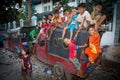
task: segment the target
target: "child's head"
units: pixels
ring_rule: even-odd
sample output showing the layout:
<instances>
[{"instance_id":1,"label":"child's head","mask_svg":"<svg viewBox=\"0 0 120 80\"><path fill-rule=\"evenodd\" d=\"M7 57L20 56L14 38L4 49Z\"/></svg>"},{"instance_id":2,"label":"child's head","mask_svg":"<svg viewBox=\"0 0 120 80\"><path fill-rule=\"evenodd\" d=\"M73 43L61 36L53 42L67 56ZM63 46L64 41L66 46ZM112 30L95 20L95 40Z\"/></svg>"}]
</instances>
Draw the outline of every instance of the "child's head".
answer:
<instances>
[{"instance_id":1,"label":"child's head","mask_svg":"<svg viewBox=\"0 0 120 80\"><path fill-rule=\"evenodd\" d=\"M38 24L37 26L36 24L35 29L38 30L39 28Z\"/></svg>"},{"instance_id":2,"label":"child's head","mask_svg":"<svg viewBox=\"0 0 120 80\"><path fill-rule=\"evenodd\" d=\"M46 18L43 18L42 21L42 23L46 23L47 22Z\"/></svg>"},{"instance_id":3,"label":"child's head","mask_svg":"<svg viewBox=\"0 0 120 80\"><path fill-rule=\"evenodd\" d=\"M29 53L29 49L24 47L21 49L21 54L24 55L30 54Z\"/></svg>"},{"instance_id":4,"label":"child's head","mask_svg":"<svg viewBox=\"0 0 120 80\"><path fill-rule=\"evenodd\" d=\"M72 10L72 15L76 15L77 13L77 8L75 6Z\"/></svg>"},{"instance_id":5,"label":"child's head","mask_svg":"<svg viewBox=\"0 0 120 80\"><path fill-rule=\"evenodd\" d=\"M94 35L96 32L95 27L96 26L92 24L92 26L91 24L88 28L88 31L90 35Z\"/></svg>"},{"instance_id":6,"label":"child's head","mask_svg":"<svg viewBox=\"0 0 120 80\"><path fill-rule=\"evenodd\" d=\"M59 10L55 10L54 12L54 16L57 17L59 16Z\"/></svg>"},{"instance_id":7,"label":"child's head","mask_svg":"<svg viewBox=\"0 0 120 80\"><path fill-rule=\"evenodd\" d=\"M66 37L63 41L67 47L71 42L71 40L67 38Z\"/></svg>"},{"instance_id":8,"label":"child's head","mask_svg":"<svg viewBox=\"0 0 120 80\"><path fill-rule=\"evenodd\" d=\"M63 7L63 6L62 2L59 2L58 7Z\"/></svg>"},{"instance_id":9,"label":"child's head","mask_svg":"<svg viewBox=\"0 0 120 80\"><path fill-rule=\"evenodd\" d=\"M52 14L48 14L48 19L51 20L53 16Z\"/></svg>"},{"instance_id":10,"label":"child's head","mask_svg":"<svg viewBox=\"0 0 120 80\"><path fill-rule=\"evenodd\" d=\"M86 7L85 3L80 3L78 6L78 10L80 14L83 14L86 9Z\"/></svg>"},{"instance_id":11,"label":"child's head","mask_svg":"<svg viewBox=\"0 0 120 80\"><path fill-rule=\"evenodd\" d=\"M101 12L103 7L101 3L97 3L95 6L95 10L98 12Z\"/></svg>"},{"instance_id":12,"label":"child's head","mask_svg":"<svg viewBox=\"0 0 120 80\"><path fill-rule=\"evenodd\" d=\"M64 12L64 15L68 16L70 14L70 10L65 9L63 12Z\"/></svg>"}]
</instances>

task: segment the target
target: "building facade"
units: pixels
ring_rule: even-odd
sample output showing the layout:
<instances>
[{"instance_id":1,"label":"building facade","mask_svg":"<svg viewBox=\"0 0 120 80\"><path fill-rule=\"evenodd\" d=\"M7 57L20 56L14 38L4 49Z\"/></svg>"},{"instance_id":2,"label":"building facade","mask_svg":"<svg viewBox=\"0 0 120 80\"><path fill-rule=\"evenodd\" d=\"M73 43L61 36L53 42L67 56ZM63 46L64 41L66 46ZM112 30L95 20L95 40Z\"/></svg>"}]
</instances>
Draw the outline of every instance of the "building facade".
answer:
<instances>
[{"instance_id":1,"label":"building facade","mask_svg":"<svg viewBox=\"0 0 120 80\"><path fill-rule=\"evenodd\" d=\"M57 6L58 2L62 1L60 0L36 0L35 7L36 13L39 13L48 12L52 11L55 6L56 4ZM85 3L87 1L85 0L68 0L68 5L72 7L77 7L78 3L82 2Z\"/></svg>"}]
</instances>

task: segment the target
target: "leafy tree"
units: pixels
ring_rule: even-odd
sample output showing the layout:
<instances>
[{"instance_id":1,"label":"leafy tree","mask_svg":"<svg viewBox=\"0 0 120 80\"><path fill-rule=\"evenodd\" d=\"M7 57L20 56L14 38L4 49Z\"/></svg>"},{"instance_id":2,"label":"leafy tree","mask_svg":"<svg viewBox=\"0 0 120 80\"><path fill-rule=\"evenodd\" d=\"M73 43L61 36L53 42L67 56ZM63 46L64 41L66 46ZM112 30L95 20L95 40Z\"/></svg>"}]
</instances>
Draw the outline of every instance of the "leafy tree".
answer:
<instances>
[{"instance_id":1,"label":"leafy tree","mask_svg":"<svg viewBox=\"0 0 120 80\"><path fill-rule=\"evenodd\" d=\"M63 4L64 9L70 10L71 12L71 8L68 4L68 0L61 0L61 1Z\"/></svg>"},{"instance_id":2,"label":"leafy tree","mask_svg":"<svg viewBox=\"0 0 120 80\"><path fill-rule=\"evenodd\" d=\"M27 9L28 13L27 11L28 14L27 19L28 25L31 25L30 22L32 15L32 0L26 0L27 4Z\"/></svg>"},{"instance_id":3,"label":"leafy tree","mask_svg":"<svg viewBox=\"0 0 120 80\"><path fill-rule=\"evenodd\" d=\"M17 7L16 9L16 4L20 5L18 6L21 7L22 0L1 0L0 3L0 24L3 24L7 22L12 21L17 19L17 15L19 14Z\"/></svg>"}]
</instances>

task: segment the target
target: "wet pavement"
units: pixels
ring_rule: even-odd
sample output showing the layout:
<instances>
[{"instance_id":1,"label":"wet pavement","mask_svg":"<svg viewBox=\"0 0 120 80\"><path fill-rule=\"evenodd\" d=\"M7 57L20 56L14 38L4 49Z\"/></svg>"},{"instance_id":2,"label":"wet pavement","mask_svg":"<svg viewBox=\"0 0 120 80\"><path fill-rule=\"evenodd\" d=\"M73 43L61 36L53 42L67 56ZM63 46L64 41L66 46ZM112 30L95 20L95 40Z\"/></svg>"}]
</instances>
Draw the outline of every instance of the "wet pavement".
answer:
<instances>
[{"instance_id":1,"label":"wet pavement","mask_svg":"<svg viewBox=\"0 0 120 80\"><path fill-rule=\"evenodd\" d=\"M0 80L23 80L21 76L21 65L19 57L18 59L18 54L8 51L4 53L2 52L0 52ZM104 67L100 65L96 67L96 68L89 76L86 80L120 80L120 70L117 70L113 68ZM56 80L52 78L54 76L50 73L44 72L44 69L49 67L49 66L41 62L37 59L36 55L32 55L33 59L34 57L35 63L33 65L33 72L32 76L33 80ZM79 80L77 79L72 79L75 80Z\"/></svg>"}]
</instances>

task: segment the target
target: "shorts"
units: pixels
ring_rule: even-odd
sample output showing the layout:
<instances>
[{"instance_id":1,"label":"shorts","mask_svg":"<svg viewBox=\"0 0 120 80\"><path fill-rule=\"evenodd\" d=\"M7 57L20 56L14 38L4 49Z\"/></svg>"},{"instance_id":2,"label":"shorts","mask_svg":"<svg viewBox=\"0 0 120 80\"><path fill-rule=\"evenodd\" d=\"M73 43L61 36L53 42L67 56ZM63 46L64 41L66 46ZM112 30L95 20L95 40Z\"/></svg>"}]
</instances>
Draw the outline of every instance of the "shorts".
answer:
<instances>
[{"instance_id":1,"label":"shorts","mask_svg":"<svg viewBox=\"0 0 120 80\"><path fill-rule=\"evenodd\" d=\"M80 70L81 65L78 60L77 58L71 59L73 58L69 58L70 60L74 65L77 69L78 70Z\"/></svg>"},{"instance_id":2,"label":"shorts","mask_svg":"<svg viewBox=\"0 0 120 80\"><path fill-rule=\"evenodd\" d=\"M77 22L77 27L79 28L81 23L79 22Z\"/></svg>"},{"instance_id":3,"label":"shorts","mask_svg":"<svg viewBox=\"0 0 120 80\"><path fill-rule=\"evenodd\" d=\"M44 28L41 28L40 31L40 33L43 33L44 32Z\"/></svg>"},{"instance_id":4,"label":"shorts","mask_svg":"<svg viewBox=\"0 0 120 80\"><path fill-rule=\"evenodd\" d=\"M76 26L75 24L71 24L66 27L72 31L74 31Z\"/></svg>"}]
</instances>

